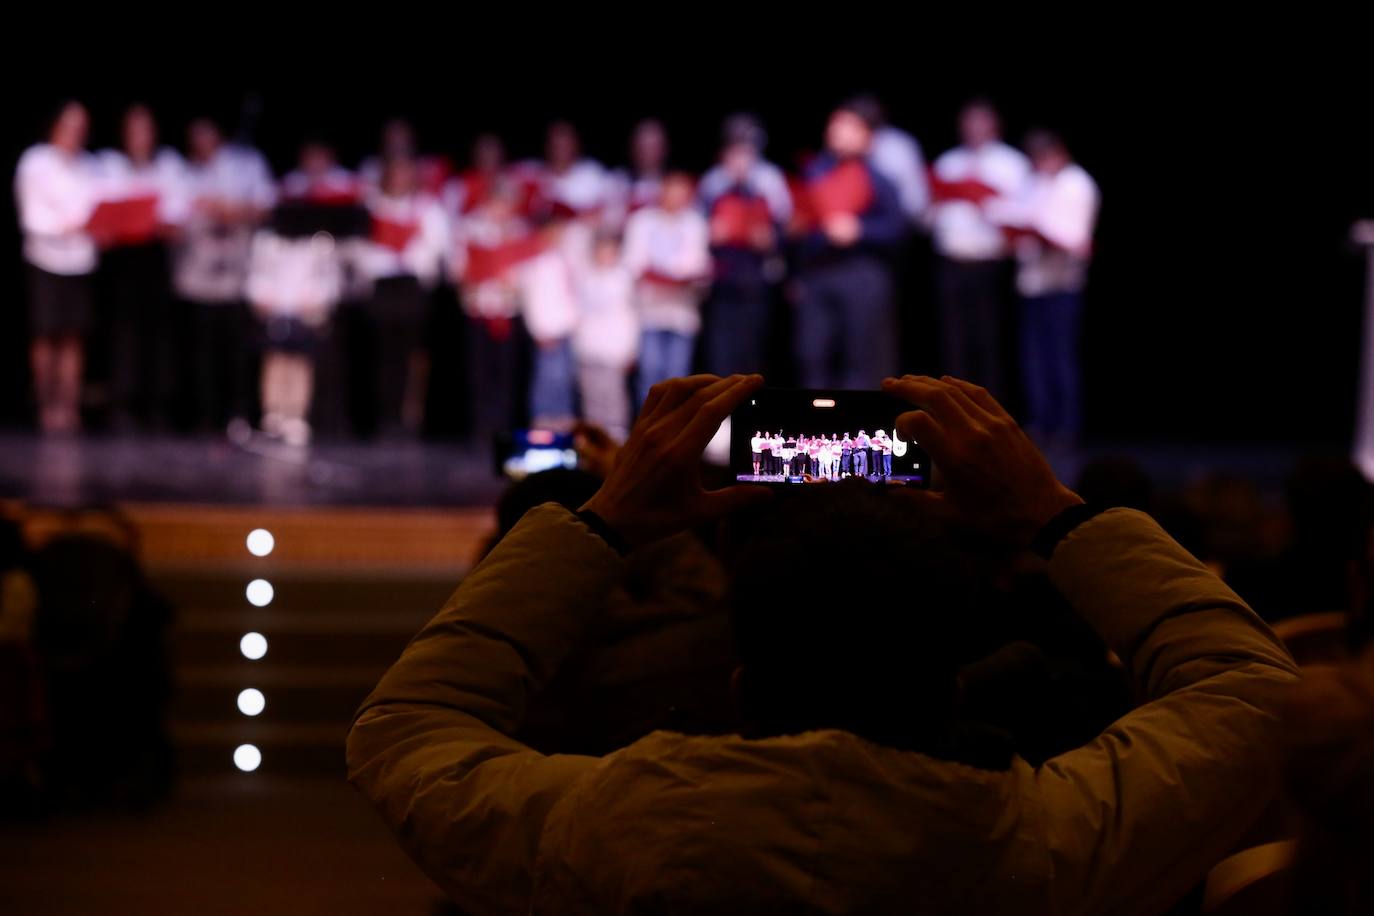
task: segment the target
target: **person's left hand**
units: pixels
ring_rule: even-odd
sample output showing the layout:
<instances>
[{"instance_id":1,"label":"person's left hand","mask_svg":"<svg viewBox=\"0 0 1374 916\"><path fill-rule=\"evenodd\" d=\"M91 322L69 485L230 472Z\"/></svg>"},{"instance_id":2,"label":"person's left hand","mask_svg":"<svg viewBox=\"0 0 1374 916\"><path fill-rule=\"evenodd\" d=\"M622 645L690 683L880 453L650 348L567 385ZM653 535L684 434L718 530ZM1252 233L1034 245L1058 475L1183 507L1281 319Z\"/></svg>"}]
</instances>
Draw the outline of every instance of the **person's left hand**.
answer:
<instances>
[{"instance_id":1,"label":"person's left hand","mask_svg":"<svg viewBox=\"0 0 1374 916\"><path fill-rule=\"evenodd\" d=\"M774 495L764 486L735 486L708 492L701 487L699 467L702 453L723 422L740 403L763 384L762 375L720 377L699 375L666 381L653 386L629 438L616 457L604 485L581 509L597 514L634 548L749 506L766 502Z\"/></svg>"}]
</instances>

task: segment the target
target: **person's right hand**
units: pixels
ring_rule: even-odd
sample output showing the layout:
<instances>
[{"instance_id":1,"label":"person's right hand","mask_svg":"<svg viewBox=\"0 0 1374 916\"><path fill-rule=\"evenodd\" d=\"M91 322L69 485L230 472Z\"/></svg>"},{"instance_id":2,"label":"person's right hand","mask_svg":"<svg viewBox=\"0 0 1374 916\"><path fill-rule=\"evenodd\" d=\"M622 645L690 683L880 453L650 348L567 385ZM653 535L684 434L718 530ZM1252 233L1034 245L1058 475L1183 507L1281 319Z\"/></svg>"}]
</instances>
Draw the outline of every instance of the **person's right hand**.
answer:
<instances>
[{"instance_id":1,"label":"person's right hand","mask_svg":"<svg viewBox=\"0 0 1374 916\"><path fill-rule=\"evenodd\" d=\"M1044 456L1001 405L983 388L958 379L908 375L883 381L883 389L923 409L900 414L895 424L902 436L919 444L939 468L944 487L940 492L905 490L910 498L920 500L930 509L947 511L954 521L981 534L1025 548L1040 529L1063 510L1084 501L1059 481Z\"/></svg>"}]
</instances>

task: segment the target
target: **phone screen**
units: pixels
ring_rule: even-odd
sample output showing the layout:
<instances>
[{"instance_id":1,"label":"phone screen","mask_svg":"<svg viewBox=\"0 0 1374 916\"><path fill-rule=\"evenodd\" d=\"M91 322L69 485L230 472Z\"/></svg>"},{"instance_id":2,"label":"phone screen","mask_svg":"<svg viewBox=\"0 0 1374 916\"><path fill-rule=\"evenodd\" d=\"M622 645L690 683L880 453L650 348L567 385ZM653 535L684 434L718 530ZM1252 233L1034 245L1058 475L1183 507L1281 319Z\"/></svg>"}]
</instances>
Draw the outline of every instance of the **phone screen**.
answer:
<instances>
[{"instance_id":1,"label":"phone screen","mask_svg":"<svg viewBox=\"0 0 1374 916\"><path fill-rule=\"evenodd\" d=\"M497 474L515 480L521 479L529 475L558 468L576 469L579 462L572 434L538 429L522 429L497 434L494 453Z\"/></svg>"},{"instance_id":2,"label":"phone screen","mask_svg":"<svg viewBox=\"0 0 1374 916\"><path fill-rule=\"evenodd\" d=\"M818 481L856 478L878 483L892 482L928 488L932 474L928 456L915 442L904 440L895 429L896 416L915 409L912 405L884 392L763 389L750 397L731 417L730 468L738 482L791 485Z\"/></svg>"}]
</instances>

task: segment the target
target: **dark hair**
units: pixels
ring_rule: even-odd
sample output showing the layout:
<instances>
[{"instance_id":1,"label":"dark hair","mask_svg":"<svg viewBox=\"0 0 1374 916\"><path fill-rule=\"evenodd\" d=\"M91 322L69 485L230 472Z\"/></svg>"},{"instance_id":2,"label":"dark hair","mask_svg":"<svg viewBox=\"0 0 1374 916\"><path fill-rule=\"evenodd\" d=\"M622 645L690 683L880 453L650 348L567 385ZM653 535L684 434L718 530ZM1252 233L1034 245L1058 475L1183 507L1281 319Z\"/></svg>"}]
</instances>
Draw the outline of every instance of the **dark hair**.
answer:
<instances>
[{"instance_id":1,"label":"dark hair","mask_svg":"<svg viewBox=\"0 0 1374 916\"><path fill-rule=\"evenodd\" d=\"M750 731L760 735L790 734L820 728L842 729L893 747L932 749L953 733L958 668L980 654L973 608L980 603L976 555L952 538L937 520L914 509L901 495L864 482L820 484L784 495L762 512L732 520L726 546L732 572L731 614L741 666L740 705Z\"/></svg>"},{"instance_id":2,"label":"dark hair","mask_svg":"<svg viewBox=\"0 0 1374 916\"><path fill-rule=\"evenodd\" d=\"M858 95L850 98L839 104L835 110L850 112L863 120L870 130L875 130L883 125L886 119L883 107L876 97L869 95Z\"/></svg>"},{"instance_id":3,"label":"dark hair","mask_svg":"<svg viewBox=\"0 0 1374 916\"><path fill-rule=\"evenodd\" d=\"M51 139L58 122L69 107L78 106L85 110L85 105L76 97L65 97L45 111L42 123L42 138L45 142Z\"/></svg>"},{"instance_id":4,"label":"dark hair","mask_svg":"<svg viewBox=\"0 0 1374 916\"><path fill-rule=\"evenodd\" d=\"M752 146L757 152L762 152L767 143L767 134L760 120L754 115L747 113L735 113L725 119L722 129L722 145L729 146L742 144Z\"/></svg>"},{"instance_id":5,"label":"dark hair","mask_svg":"<svg viewBox=\"0 0 1374 916\"><path fill-rule=\"evenodd\" d=\"M1034 128L1027 132L1023 145L1027 154L1032 158L1055 153L1067 155L1068 149L1061 136L1053 131L1043 128Z\"/></svg>"}]
</instances>

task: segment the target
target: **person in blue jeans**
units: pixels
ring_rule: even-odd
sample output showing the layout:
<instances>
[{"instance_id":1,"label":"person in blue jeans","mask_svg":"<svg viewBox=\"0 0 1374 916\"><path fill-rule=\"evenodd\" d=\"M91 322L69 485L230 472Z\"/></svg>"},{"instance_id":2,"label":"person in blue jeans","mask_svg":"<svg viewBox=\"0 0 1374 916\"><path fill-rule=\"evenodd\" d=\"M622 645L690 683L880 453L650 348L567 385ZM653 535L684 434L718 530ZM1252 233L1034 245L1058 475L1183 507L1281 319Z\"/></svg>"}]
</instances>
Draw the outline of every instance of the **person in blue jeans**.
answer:
<instances>
[{"instance_id":1,"label":"person in blue jeans","mask_svg":"<svg viewBox=\"0 0 1374 916\"><path fill-rule=\"evenodd\" d=\"M665 328L645 329L642 335L638 371L636 381L638 404L643 404L651 387L663 380L690 375L696 335Z\"/></svg>"},{"instance_id":2,"label":"person in blue jeans","mask_svg":"<svg viewBox=\"0 0 1374 916\"><path fill-rule=\"evenodd\" d=\"M695 187L691 176L675 171L664 177L660 205L641 209L631 215L626 225L623 257L630 274L636 278L635 297L642 333L637 380L638 404L643 404L651 387L661 381L691 374L694 350L701 323L700 302L711 273L708 222L694 205Z\"/></svg>"},{"instance_id":3,"label":"person in blue jeans","mask_svg":"<svg viewBox=\"0 0 1374 916\"><path fill-rule=\"evenodd\" d=\"M1078 350L1083 299L1100 195L1096 184L1086 171L1073 162L1063 141L1050 131L1034 130L1027 137L1025 144L1033 169L1020 193L993 210L994 219L1010 229L1016 240L1017 284L1021 299L1021 358L1028 417L1027 427L1042 441L1071 446L1081 431L1081 394Z\"/></svg>"}]
</instances>

